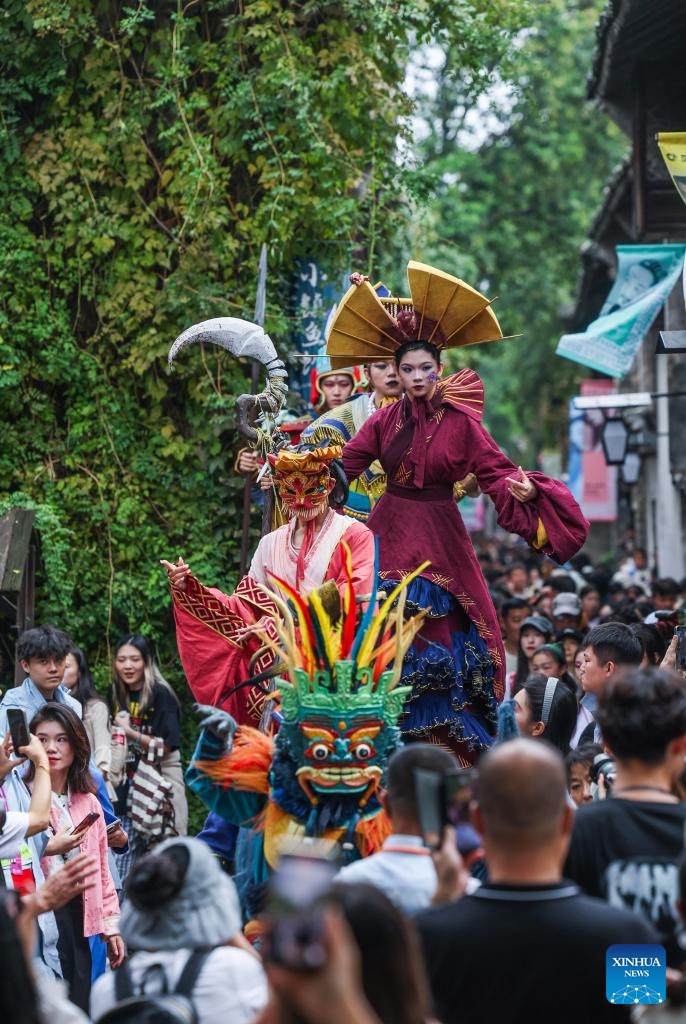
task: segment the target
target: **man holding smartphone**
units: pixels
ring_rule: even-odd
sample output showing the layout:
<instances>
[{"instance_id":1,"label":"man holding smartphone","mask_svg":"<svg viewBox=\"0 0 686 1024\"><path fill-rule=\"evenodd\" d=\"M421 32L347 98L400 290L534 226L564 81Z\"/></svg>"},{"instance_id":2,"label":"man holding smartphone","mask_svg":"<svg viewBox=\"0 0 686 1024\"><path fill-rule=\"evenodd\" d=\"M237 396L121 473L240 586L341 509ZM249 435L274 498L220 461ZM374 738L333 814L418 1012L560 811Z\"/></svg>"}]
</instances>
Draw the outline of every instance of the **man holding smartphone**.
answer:
<instances>
[{"instance_id":1,"label":"man holding smartphone","mask_svg":"<svg viewBox=\"0 0 686 1024\"><path fill-rule=\"evenodd\" d=\"M421 814L416 787L416 770L434 773L439 778L457 771L457 761L452 753L437 745L425 743L415 743L402 748L389 759L386 775L386 789L380 799L391 820L392 833L385 841L380 851L341 869L335 878L338 883L369 883L382 890L403 913L412 914L430 906L438 884L436 871L427 842L429 837L422 834ZM435 816L441 819L441 809L436 807Z\"/></svg>"}]
</instances>

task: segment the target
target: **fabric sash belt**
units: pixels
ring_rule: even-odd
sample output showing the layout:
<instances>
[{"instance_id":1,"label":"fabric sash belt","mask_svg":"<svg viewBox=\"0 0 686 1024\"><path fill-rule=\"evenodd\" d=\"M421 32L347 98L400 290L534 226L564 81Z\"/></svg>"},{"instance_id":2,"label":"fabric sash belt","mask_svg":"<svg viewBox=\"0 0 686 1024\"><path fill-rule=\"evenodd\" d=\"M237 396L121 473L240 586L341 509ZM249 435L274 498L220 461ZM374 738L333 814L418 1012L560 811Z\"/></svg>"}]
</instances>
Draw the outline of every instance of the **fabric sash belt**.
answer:
<instances>
[{"instance_id":1,"label":"fabric sash belt","mask_svg":"<svg viewBox=\"0 0 686 1024\"><path fill-rule=\"evenodd\" d=\"M394 496L411 500L422 501L440 501L451 500L453 496L453 489L452 485L433 485L425 486L420 489L415 487L405 487L394 484L389 481L386 488L387 492Z\"/></svg>"}]
</instances>

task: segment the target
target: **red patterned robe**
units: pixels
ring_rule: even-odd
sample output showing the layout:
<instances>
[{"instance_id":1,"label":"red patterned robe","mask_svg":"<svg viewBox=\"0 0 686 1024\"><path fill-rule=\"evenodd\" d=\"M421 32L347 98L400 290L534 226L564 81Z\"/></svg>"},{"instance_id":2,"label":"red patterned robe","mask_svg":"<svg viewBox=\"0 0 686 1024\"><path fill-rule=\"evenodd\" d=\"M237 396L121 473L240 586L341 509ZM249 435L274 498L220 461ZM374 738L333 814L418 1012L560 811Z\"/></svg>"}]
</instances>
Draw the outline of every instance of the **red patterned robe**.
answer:
<instances>
[{"instance_id":1,"label":"red patterned robe","mask_svg":"<svg viewBox=\"0 0 686 1024\"><path fill-rule=\"evenodd\" d=\"M220 706L231 713L238 723L256 727L260 724L265 696L265 692L255 685L235 687L272 667L275 656L248 628L262 619L262 625L272 640L278 640L273 621L280 617L276 605L258 584L269 586L269 570L295 587L297 556L291 544L294 520L262 538L250 566L248 575L241 580L232 596L205 586L192 576L188 578L185 592L172 588L178 650L191 689L198 703ZM374 537L366 526L330 510L304 563L305 577L299 589L304 594L328 580L335 580L342 588L345 580L343 539L351 550L354 589L357 595L370 595L374 581Z\"/></svg>"}]
</instances>

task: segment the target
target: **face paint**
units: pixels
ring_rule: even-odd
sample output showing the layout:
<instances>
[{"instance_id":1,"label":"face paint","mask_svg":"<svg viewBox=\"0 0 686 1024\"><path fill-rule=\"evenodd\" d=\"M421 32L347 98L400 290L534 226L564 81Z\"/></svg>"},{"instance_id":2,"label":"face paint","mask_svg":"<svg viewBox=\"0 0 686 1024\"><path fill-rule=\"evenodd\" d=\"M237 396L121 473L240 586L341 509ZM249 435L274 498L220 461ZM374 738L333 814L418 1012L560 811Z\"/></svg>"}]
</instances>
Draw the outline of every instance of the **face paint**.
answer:
<instances>
[{"instance_id":1,"label":"face paint","mask_svg":"<svg viewBox=\"0 0 686 1024\"><path fill-rule=\"evenodd\" d=\"M275 473L275 479L279 494L284 505L292 514L302 519L312 519L319 515L324 509L328 503L330 475L327 468L318 473L306 473L298 471L286 473Z\"/></svg>"}]
</instances>

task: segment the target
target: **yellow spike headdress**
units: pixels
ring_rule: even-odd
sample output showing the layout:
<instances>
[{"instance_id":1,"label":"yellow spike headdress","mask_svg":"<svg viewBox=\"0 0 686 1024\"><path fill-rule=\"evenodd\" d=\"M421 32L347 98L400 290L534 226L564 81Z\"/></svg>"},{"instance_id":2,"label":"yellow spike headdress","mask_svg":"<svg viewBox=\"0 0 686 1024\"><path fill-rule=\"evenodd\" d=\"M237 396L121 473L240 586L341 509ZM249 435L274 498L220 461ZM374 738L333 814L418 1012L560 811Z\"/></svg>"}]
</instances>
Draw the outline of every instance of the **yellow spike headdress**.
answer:
<instances>
[{"instance_id":1,"label":"yellow spike headdress","mask_svg":"<svg viewBox=\"0 0 686 1024\"><path fill-rule=\"evenodd\" d=\"M279 645L271 644L277 656L288 667L288 679L280 678L277 683L285 722L296 720L308 708L327 715L366 711L377 712L390 725L396 724L410 688L398 686L404 656L424 620L426 612L422 611L406 621L403 617L406 587L429 563L425 563L401 582L385 600L377 612L373 604L368 607L360 625L356 627L356 606L352 580L350 551L343 541L346 557L347 583L340 597L340 614L334 619L315 590L304 599L283 580L272 576L273 581L295 608L294 615L285 601L278 600L284 623L277 625ZM296 643L296 627L300 637Z\"/></svg>"},{"instance_id":2,"label":"yellow spike headdress","mask_svg":"<svg viewBox=\"0 0 686 1024\"><path fill-rule=\"evenodd\" d=\"M403 298L382 295L360 274L351 275L351 286L343 298L330 325L327 341L327 351L333 369L360 363L391 359L400 346L412 340L426 341L440 349L464 346L502 339L503 335L489 299L461 280L422 263L409 261L407 271L411 297Z\"/></svg>"}]
</instances>

